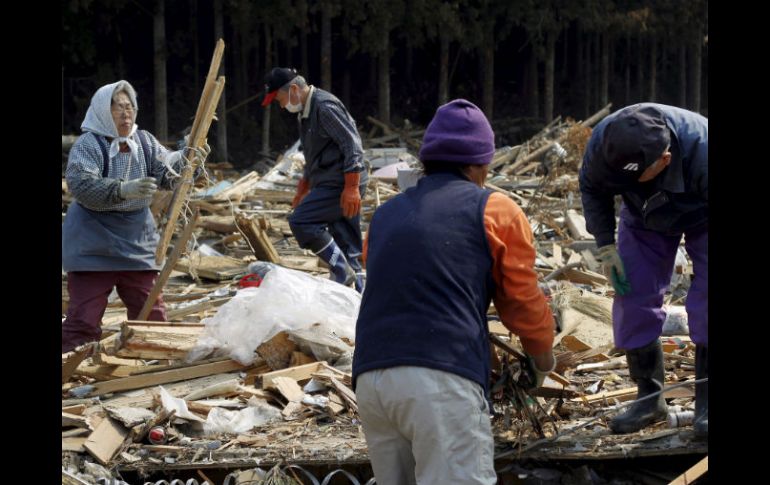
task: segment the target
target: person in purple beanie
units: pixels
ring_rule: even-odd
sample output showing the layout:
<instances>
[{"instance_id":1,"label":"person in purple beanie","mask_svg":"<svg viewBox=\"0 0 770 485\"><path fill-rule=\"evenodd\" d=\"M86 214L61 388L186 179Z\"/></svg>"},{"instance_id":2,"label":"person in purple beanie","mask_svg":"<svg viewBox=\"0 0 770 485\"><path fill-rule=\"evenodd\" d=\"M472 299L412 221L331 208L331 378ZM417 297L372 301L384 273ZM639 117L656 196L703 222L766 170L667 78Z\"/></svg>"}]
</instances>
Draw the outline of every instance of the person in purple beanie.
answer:
<instances>
[{"instance_id":1,"label":"person in purple beanie","mask_svg":"<svg viewBox=\"0 0 770 485\"><path fill-rule=\"evenodd\" d=\"M707 379L695 387L696 403L694 430L697 437L708 438L708 120L699 114L676 107L652 103L641 103L626 107L608 116L596 126L586 148L579 178L583 207L588 231L595 236L604 273L614 288L613 323L615 345L626 352L631 377L638 385L637 400L662 390L664 378L663 354L659 340L666 315L661 306L672 275L677 250L683 235L686 250L693 263L694 276L686 301L690 335L696 346L696 379ZM662 394L635 403L610 422L613 433L632 433L665 417L668 410ZM614 196L618 194L623 196L616 242Z\"/></svg>"}]
</instances>

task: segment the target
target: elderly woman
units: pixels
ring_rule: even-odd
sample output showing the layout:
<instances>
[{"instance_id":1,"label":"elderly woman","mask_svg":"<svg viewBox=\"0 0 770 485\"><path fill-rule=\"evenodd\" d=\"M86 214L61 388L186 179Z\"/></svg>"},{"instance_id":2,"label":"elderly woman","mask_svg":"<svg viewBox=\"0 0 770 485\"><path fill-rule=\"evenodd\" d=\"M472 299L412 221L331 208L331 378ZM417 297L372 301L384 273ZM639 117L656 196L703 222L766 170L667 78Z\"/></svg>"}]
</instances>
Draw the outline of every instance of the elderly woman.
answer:
<instances>
[{"instance_id":1,"label":"elderly woman","mask_svg":"<svg viewBox=\"0 0 770 485\"><path fill-rule=\"evenodd\" d=\"M149 206L158 187L171 188L186 162L181 151L170 152L149 132L138 129L136 122L138 108L135 90L126 80L102 86L94 95L81 127L83 132L71 149L66 170L67 185L76 200L69 207L62 229L62 265L68 275L67 280L70 300L65 321L62 326L62 354L84 343L99 339L101 335L101 321L113 287L126 305L129 320L137 317L154 284L159 268L155 261L155 252L159 237ZM149 320L165 321L165 309L162 298L158 298L149 315ZM200 154L205 158L209 151L207 146Z\"/></svg>"}]
</instances>

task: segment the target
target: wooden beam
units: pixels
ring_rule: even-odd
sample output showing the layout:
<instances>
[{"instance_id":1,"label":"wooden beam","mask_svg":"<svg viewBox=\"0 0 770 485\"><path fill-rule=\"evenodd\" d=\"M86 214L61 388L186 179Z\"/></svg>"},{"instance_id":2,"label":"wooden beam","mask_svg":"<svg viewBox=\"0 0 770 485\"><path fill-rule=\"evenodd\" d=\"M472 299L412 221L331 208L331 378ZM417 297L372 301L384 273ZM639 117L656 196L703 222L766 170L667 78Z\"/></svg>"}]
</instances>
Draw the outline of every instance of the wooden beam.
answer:
<instances>
[{"instance_id":1,"label":"wooden beam","mask_svg":"<svg viewBox=\"0 0 770 485\"><path fill-rule=\"evenodd\" d=\"M165 254L175 228L180 212L192 186L192 178L194 170L200 163L196 150L204 145L204 141L209 130L215 109L219 101L225 82L224 75L213 81L219 69L224 48L223 40L219 39L214 52L210 68L198 106L190 135L190 142L185 153L187 157L192 159L182 172L181 180L176 188L169 212L167 221L156 250L156 263L161 264L165 258Z\"/></svg>"},{"instance_id":2,"label":"wooden beam","mask_svg":"<svg viewBox=\"0 0 770 485\"><path fill-rule=\"evenodd\" d=\"M122 345L115 354L119 357L141 359L165 359L169 360L182 359L196 346L199 337L203 330L203 326L169 325L144 325L133 322L124 322L121 328L121 337Z\"/></svg>"},{"instance_id":3,"label":"wooden beam","mask_svg":"<svg viewBox=\"0 0 770 485\"><path fill-rule=\"evenodd\" d=\"M276 389L290 402L301 402L304 396L304 393L302 389L297 383L297 381L289 377L281 376L273 378L272 382Z\"/></svg>"},{"instance_id":4,"label":"wooden beam","mask_svg":"<svg viewBox=\"0 0 770 485\"><path fill-rule=\"evenodd\" d=\"M116 392L142 388L190 379L245 369L250 366L245 366L234 360L225 360L219 362L211 363L152 373L133 376L95 384L92 390L86 394L89 397Z\"/></svg>"},{"instance_id":5,"label":"wooden beam","mask_svg":"<svg viewBox=\"0 0 770 485\"><path fill-rule=\"evenodd\" d=\"M670 482L669 485L688 485L693 483L697 479L708 472L708 456L705 457L682 474Z\"/></svg>"},{"instance_id":6,"label":"wooden beam","mask_svg":"<svg viewBox=\"0 0 770 485\"><path fill-rule=\"evenodd\" d=\"M192 235L200 214L199 209L195 208L192 218L177 241L171 255L166 262L154 285L136 320L146 320L150 313L153 306L159 297L179 258L186 247L188 241ZM163 255L165 258L165 249Z\"/></svg>"},{"instance_id":7,"label":"wooden beam","mask_svg":"<svg viewBox=\"0 0 770 485\"><path fill-rule=\"evenodd\" d=\"M315 362L313 363L279 370L263 374L262 377L262 388L267 389L276 388L275 379L279 377L289 377L299 382L310 379L313 374L323 369L322 362Z\"/></svg>"},{"instance_id":8,"label":"wooden beam","mask_svg":"<svg viewBox=\"0 0 770 485\"><path fill-rule=\"evenodd\" d=\"M251 218L240 212L235 214L235 220L238 228L243 234L257 259L261 261L269 261L277 264L281 264L281 259L266 231Z\"/></svg>"},{"instance_id":9,"label":"wooden beam","mask_svg":"<svg viewBox=\"0 0 770 485\"><path fill-rule=\"evenodd\" d=\"M74 372L81 362L93 352L94 348L94 343L88 343L78 347L71 352L62 355L62 384L64 384Z\"/></svg>"}]
</instances>

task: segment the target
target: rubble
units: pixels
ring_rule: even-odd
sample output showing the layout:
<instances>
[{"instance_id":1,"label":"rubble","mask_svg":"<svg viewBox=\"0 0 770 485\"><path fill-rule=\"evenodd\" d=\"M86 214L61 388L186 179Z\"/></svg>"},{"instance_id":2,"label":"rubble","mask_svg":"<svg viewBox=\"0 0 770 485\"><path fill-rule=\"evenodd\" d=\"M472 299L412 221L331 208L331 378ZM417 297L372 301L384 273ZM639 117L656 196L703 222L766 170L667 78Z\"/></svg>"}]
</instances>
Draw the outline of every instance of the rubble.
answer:
<instances>
[{"instance_id":1,"label":"rubble","mask_svg":"<svg viewBox=\"0 0 770 485\"><path fill-rule=\"evenodd\" d=\"M97 463L110 470L141 471L260 467L262 480L272 467L290 464L337 465L369 462L350 379L350 363L355 336L311 324L323 321L321 307L296 303L307 317L294 327L277 326L247 346L247 358L235 358L222 343L208 346L209 353L190 358L212 321L235 302L265 289L241 287L252 263L270 263L326 285L328 270L314 255L298 247L285 220L304 161L296 146L280 156L267 174L241 173L222 163L213 172L219 176L194 188L182 211L173 250L161 278L169 322L128 321L121 300L111 302L103 320L103 339L62 356L62 439L63 471L74 484ZM672 428L664 421L629 435L611 435L606 421L637 394L623 355L612 346L611 291L595 259L596 246L582 218L577 173L592 126L610 111L608 106L584 123L556 120L522 145L499 148L493 160L487 186L516 200L531 221L537 249L536 267L558 323L554 348L558 366L540 390L522 396L503 377L515 373L521 345L496 319L494 307L490 308L490 333L494 336L493 397L496 461L502 467L511 460L597 459L707 453L707 443L695 441L691 426ZM402 170L419 177L416 155L423 130L412 127L399 130L371 118L372 129L364 140L367 161L383 175L371 178L361 209L363 231L377 207L402 191ZM694 380L694 345L686 335L686 318L669 324L663 342L667 387ZM693 267L682 252L667 303L679 307ZM672 388L666 395L670 406L693 410L693 385ZM270 317L253 317L249 325L272 324L276 314L290 310L278 297L259 304L273 312ZM166 445L149 444L146 435L151 426L164 426L169 437ZM159 219L164 221L169 195L158 193ZM63 212L72 200L62 182ZM63 274L62 309L67 310L66 287Z\"/></svg>"}]
</instances>

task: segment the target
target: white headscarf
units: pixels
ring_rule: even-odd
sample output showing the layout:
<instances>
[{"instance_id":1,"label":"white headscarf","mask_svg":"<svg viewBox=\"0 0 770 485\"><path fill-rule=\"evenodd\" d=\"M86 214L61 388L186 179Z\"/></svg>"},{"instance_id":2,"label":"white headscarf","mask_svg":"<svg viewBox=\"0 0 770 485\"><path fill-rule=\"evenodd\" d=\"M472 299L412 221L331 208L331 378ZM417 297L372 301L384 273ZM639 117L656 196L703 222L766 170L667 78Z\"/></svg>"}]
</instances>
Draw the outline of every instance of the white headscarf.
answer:
<instances>
[{"instance_id":1,"label":"white headscarf","mask_svg":"<svg viewBox=\"0 0 770 485\"><path fill-rule=\"evenodd\" d=\"M129 148L132 160L138 161L138 145L134 139L134 135L138 127L135 122L138 109L135 90L125 79L118 82L106 85L97 90L92 99L84 120L81 126L81 130L113 138L109 151L109 158L112 159L119 151L119 143L126 142ZM133 115L133 125L131 131L127 137L119 137L111 112L112 97L115 92L121 90L126 91L134 108Z\"/></svg>"}]
</instances>

